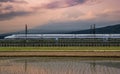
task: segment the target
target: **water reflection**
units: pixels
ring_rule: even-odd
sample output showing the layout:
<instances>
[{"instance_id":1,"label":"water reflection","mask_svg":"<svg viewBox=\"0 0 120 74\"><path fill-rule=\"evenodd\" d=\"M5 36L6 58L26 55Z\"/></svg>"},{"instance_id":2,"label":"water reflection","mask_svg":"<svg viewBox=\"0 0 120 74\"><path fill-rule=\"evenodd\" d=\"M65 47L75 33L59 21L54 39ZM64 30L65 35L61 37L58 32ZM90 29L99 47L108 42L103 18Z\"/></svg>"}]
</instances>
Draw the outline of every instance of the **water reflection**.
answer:
<instances>
[{"instance_id":1,"label":"water reflection","mask_svg":"<svg viewBox=\"0 0 120 74\"><path fill-rule=\"evenodd\" d=\"M95 58L89 58L73 57L0 57L0 74L119 74L120 72L120 61L119 59L107 58L108 59L104 58L97 59Z\"/></svg>"}]
</instances>

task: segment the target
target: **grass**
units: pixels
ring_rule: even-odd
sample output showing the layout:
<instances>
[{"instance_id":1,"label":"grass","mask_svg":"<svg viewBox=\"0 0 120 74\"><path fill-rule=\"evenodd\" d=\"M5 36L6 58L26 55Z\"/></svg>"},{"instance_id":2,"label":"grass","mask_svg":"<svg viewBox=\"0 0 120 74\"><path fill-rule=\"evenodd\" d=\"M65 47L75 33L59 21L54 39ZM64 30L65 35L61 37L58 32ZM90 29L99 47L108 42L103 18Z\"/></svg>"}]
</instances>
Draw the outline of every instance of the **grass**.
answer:
<instances>
[{"instance_id":1,"label":"grass","mask_svg":"<svg viewBox=\"0 0 120 74\"><path fill-rule=\"evenodd\" d=\"M120 47L0 47L0 51L120 51Z\"/></svg>"}]
</instances>

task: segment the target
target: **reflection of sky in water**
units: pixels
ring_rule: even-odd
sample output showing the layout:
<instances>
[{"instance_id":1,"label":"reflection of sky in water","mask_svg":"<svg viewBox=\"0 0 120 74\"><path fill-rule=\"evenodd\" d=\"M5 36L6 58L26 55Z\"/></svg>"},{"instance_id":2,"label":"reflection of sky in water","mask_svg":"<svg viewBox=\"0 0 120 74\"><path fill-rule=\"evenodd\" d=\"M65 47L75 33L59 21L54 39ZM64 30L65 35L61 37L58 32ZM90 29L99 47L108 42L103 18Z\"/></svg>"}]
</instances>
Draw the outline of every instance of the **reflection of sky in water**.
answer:
<instances>
[{"instance_id":1,"label":"reflection of sky in water","mask_svg":"<svg viewBox=\"0 0 120 74\"><path fill-rule=\"evenodd\" d=\"M94 59L94 60L79 58L81 57L34 57L30 58L30 57L28 58L0 58L0 74L119 74L120 72L120 60L109 60L111 59L104 60L106 59L102 60Z\"/></svg>"}]
</instances>

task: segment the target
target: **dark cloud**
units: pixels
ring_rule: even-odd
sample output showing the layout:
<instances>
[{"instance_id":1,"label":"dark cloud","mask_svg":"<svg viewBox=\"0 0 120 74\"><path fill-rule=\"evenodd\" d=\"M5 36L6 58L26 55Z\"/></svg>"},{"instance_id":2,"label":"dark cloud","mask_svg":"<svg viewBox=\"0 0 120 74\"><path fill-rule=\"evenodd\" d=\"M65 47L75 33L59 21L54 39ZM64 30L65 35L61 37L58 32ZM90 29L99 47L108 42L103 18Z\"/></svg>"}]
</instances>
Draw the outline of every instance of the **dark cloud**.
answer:
<instances>
[{"instance_id":1,"label":"dark cloud","mask_svg":"<svg viewBox=\"0 0 120 74\"><path fill-rule=\"evenodd\" d=\"M66 0L66 3L70 6L79 5L77 4L82 4L88 1L89 0Z\"/></svg>"},{"instance_id":2,"label":"dark cloud","mask_svg":"<svg viewBox=\"0 0 120 74\"><path fill-rule=\"evenodd\" d=\"M13 18L13 17L25 15L35 12L41 9L41 8L46 9L55 9L71 7L76 5L83 4L89 1L94 1L92 0L56 0L49 2L51 3L44 4L41 6L37 5L39 6L33 7L23 7L22 3L23 4L26 6L26 5L28 5L23 3L28 3L24 0L0 0L0 20L5 20ZM18 7L17 12L16 9L17 7L16 6L20 7L20 11ZM11 2L10 4L8 3ZM30 12L29 10L30 8ZM24 10L21 10L22 9Z\"/></svg>"},{"instance_id":3,"label":"dark cloud","mask_svg":"<svg viewBox=\"0 0 120 74\"><path fill-rule=\"evenodd\" d=\"M0 0L0 2L14 2L16 0Z\"/></svg>"},{"instance_id":4,"label":"dark cloud","mask_svg":"<svg viewBox=\"0 0 120 74\"><path fill-rule=\"evenodd\" d=\"M24 10L19 10L19 7L16 11L16 6L19 6L25 3L28 3L23 0L0 0L0 21L7 20L14 18L14 17L26 15L32 13L32 12L26 11L23 9ZM12 4L8 4L8 2L14 3Z\"/></svg>"},{"instance_id":5,"label":"dark cloud","mask_svg":"<svg viewBox=\"0 0 120 74\"><path fill-rule=\"evenodd\" d=\"M4 14L0 14L0 21L7 20L11 19L18 16L22 16L30 14L30 12L26 12L20 11L22 12L11 12Z\"/></svg>"},{"instance_id":6,"label":"dark cloud","mask_svg":"<svg viewBox=\"0 0 120 74\"><path fill-rule=\"evenodd\" d=\"M45 5L44 6L44 7L49 9L58 8L64 8L74 6L80 4L82 4L90 0L66 0L62 1L64 0L60 0L58 1L54 1Z\"/></svg>"},{"instance_id":7,"label":"dark cloud","mask_svg":"<svg viewBox=\"0 0 120 74\"><path fill-rule=\"evenodd\" d=\"M28 3L24 0L0 0L0 3L10 2L17 3Z\"/></svg>"},{"instance_id":8,"label":"dark cloud","mask_svg":"<svg viewBox=\"0 0 120 74\"><path fill-rule=\"evenodd\" d=\"M52 9L63 8L70 7L78 5L87 3L90 4L96 4L102 0L58 0L56 1L56 0L47 4L43 5L43 8Z\"/></svg>"},{"instance_id":9,"label":"dark cloud","mask_svg":"<svg viewBox=\"0 0 120 74\"><path fill-rule=\"evenodd\" d=\"M23 10L19 10L19 8L16 10L17 6L20 7L22 4L27 3L26 1L22 0L0 0L0 21L3 20L1 21L11 19L15 17L20 16L26 15L31 13L31 12ZM13 3L11 4L7 3L9 2Z\"/></svg>"},{"instance_id":10,"label":"dark cloud","mask_svg":"<svg viewBox=\"0 0 120 74\"><path fill-rule=\"evenodd\" d=\"M4 8L0 11L4 10L7 10L12 11L13 7L12 5L6 5L8 6L4 6Z\"/></svg>"}]
</instances>

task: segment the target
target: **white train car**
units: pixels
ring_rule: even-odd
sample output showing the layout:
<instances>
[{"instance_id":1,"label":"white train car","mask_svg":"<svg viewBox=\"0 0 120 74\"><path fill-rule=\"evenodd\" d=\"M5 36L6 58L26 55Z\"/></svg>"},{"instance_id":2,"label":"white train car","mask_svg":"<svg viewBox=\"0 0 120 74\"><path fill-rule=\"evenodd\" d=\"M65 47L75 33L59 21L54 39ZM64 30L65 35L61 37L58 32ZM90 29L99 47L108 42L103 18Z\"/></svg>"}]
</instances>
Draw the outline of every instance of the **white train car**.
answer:
<instances>
[{"instance_id":1,"label":"white train car","mask_svg":"<svg viewBox=\"0 0 120 74\"><path fill-rule=\"evenodd\" d=\"M120 38L120 34L13 34L15 35L7 36L6 35L5 39L23 39L27 38L30 39L34 39L47 38L53 38L57 39L62 38L107 38L105 39L110 38Z\"/></svg>"}]
</instances>

